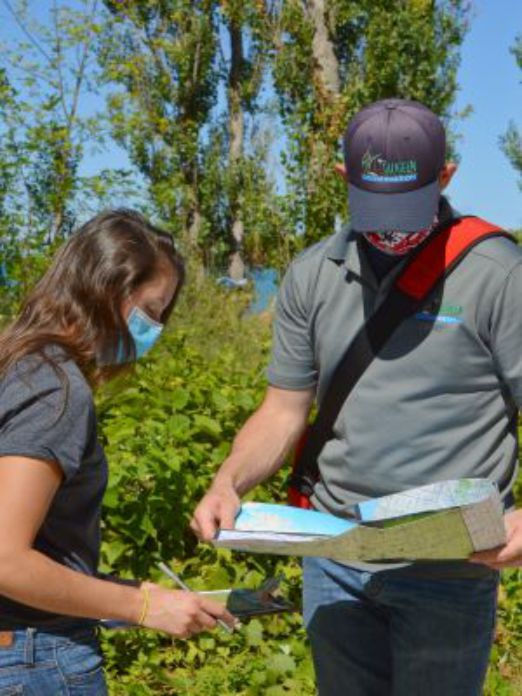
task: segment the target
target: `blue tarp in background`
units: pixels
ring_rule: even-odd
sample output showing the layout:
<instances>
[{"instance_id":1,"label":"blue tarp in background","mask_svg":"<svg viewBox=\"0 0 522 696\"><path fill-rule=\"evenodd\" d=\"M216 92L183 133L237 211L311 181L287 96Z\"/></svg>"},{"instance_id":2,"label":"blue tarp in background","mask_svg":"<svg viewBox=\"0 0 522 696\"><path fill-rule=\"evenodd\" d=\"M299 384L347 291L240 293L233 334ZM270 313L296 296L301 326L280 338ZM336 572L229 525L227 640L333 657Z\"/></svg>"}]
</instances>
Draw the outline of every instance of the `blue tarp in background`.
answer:
<instances>
[{"instance_id":1,"label":"blue tarp in background","mask_svg":"<svg viewBox=\"0 0 522 696\"><path fill-rule=\"evenodd\" d=\"M254 298L249 308L249 313L256 314L266 311L271 308L271 304L277 293L278 289L278 274L275 268L256 268L251 270L250 275L254 285Z\"/></svg>"},{"instance_id":2,"label":"blue tarp in background","mask_svg":"<svg viewBox=\"0 0 522 696\"><path fill-rule=\"evenodd\" d=\"M254 268L249 271L246 278L236 281L227 276L223 276L217 279L217 284L223 287L231 290L249 288L252 281L254 288L254 297L247 311L250 314L258 314L270 309L272 302L276 295L278 290L278 274L276 269L270 268Z\"/></svg>"}]
</instances>

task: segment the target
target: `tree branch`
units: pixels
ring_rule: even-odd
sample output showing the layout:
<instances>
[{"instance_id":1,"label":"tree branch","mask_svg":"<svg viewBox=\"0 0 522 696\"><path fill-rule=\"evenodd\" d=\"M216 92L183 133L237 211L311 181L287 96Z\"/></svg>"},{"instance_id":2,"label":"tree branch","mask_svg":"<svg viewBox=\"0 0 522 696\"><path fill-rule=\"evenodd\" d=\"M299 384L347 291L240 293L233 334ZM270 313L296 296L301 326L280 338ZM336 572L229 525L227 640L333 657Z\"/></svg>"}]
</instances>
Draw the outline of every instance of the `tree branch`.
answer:
<instances>
[{"instance_id":1,"label":"tree branch","mask_svg":"<svg viewBox=\"0 0 522 696\"><path fill-rule=\"evenodd\" d=\"M12 16L17 24L21 30L31 43L42 56L46 59L48 63L52 66L53 62L52 58L49 55L42 47L33 35L28 30L9 0L2 0L3 4Z\"/></svg>"}]
</instances>

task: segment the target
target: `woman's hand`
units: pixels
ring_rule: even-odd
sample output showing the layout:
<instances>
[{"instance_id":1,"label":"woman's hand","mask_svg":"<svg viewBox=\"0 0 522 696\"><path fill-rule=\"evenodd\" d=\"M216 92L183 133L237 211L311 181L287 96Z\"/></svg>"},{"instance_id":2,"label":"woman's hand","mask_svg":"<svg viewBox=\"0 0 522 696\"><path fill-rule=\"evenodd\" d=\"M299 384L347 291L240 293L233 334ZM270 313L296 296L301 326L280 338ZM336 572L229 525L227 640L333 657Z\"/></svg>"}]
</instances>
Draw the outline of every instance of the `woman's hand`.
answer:
<instances>
[{"instance_id":1,"label":"woman's hand","mask_svg":"<svg viewBox=\"0 0 522 696\"><path fill-rule=\"evenodd\" d=\"M145 627L166 632L178 638L188 638L200 632L215 628L217 624L217 619L221 619L232 628L237 624L236 618L226 610L224 606L202 596L195 592L168 590L152 583L146 582L141 585L141 588L148 588L150 599L149 607L143 623Z\"/></svg>"}]
</instances>

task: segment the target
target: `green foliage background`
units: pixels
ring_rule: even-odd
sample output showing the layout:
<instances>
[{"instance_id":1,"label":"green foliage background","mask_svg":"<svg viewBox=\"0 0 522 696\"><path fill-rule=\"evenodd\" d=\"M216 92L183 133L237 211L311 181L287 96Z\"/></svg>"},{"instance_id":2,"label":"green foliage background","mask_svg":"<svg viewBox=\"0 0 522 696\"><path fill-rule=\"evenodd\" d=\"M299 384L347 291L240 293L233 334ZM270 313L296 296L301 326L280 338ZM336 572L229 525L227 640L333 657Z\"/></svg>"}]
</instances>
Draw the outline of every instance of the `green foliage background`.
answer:
<instances>
[{"instance_id":1,"label":"green foliage background","mask_svg":"<svg viewBox=\"0 0 522 696\"><path fill-rule=\"evenodd\" d=\"M111 384L99 398L99 415L112 473L105 501L103 571L113 571L126 578L149 578L165 582L155 565L160 558L171 563L193 589L218 589L232 586L257 587L267 574L283 574L286 592L299 604L300 569L296 561L288 562L270 557L239 555L197 544L187 525L194 507L229 448L236 431L260 401L265 387L264 371L270 339L269 322L263 317L242 317L249 296L242 294L224 294L206 281L189 287L172 326L151 357L138 365L134 374L118 384ZM113 694L253 694L314 693L312 670L299 614L251 621L232 637L219 630L184 643L138 629L106 635L105 646ZM284 496L284 472L254 493L256 499L281 500Z\"/></svg>"},{"instance_id":2,"label":"green foliage background","mask_svg":"<svg viewBox=\"0 0 522 696\"><path fill-rule=\"evenodd\" d=\"M285 591L299 606L301 573L297 561L214 550L205 545L199 545L187 527L191 513L229 447L234 434L262 398L265 387L264 373L270 340L269 318L244 316L247 294L224 294L205 281L190 286L168 332L151 355L138 365L134 374L107 388L99 398L100 425L106 442L111 471L110 486L105 500L103 569L130 578L151 578L161 583L165 582L155 565L161 559L170 563L194 589L218 589L232 586L255 587L268 574L281 573L285 579ZM135 696L158 694L272 696L315 693L310 655L299 613L287 616L252 620L231 637L220 630L183 642L141 630L106 633L104 640L112 694ZM515 696L522 687L522 620L521 571L506 571L500 596L500 623L488 680L488 696ZM285 471L252 494L256 499L282 501L285 491Z\"/></svg>"}]
</instances>

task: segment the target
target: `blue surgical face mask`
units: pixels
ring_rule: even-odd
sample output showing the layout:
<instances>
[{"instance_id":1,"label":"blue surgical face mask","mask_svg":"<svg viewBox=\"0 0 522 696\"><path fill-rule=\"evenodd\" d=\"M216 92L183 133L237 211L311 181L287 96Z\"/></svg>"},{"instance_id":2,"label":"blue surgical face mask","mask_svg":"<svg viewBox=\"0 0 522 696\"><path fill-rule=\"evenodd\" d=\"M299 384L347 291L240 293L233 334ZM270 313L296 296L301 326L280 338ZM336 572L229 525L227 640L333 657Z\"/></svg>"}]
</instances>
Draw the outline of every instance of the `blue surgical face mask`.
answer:
<instances>
[{"instance_id":1,"label":"blue surgical face mask","mask_svg":"<svg viewBox=\"0 0 522 696\"><path fill-rule=\"evenodd\" d=\"M151 349L159 337L164 327L164 325L155 321L147 314L138 307L134 306L129 314L127 321L128 328L135 344L136 358L142 357L147 351Z\"/></svg>"}]
</instances>

